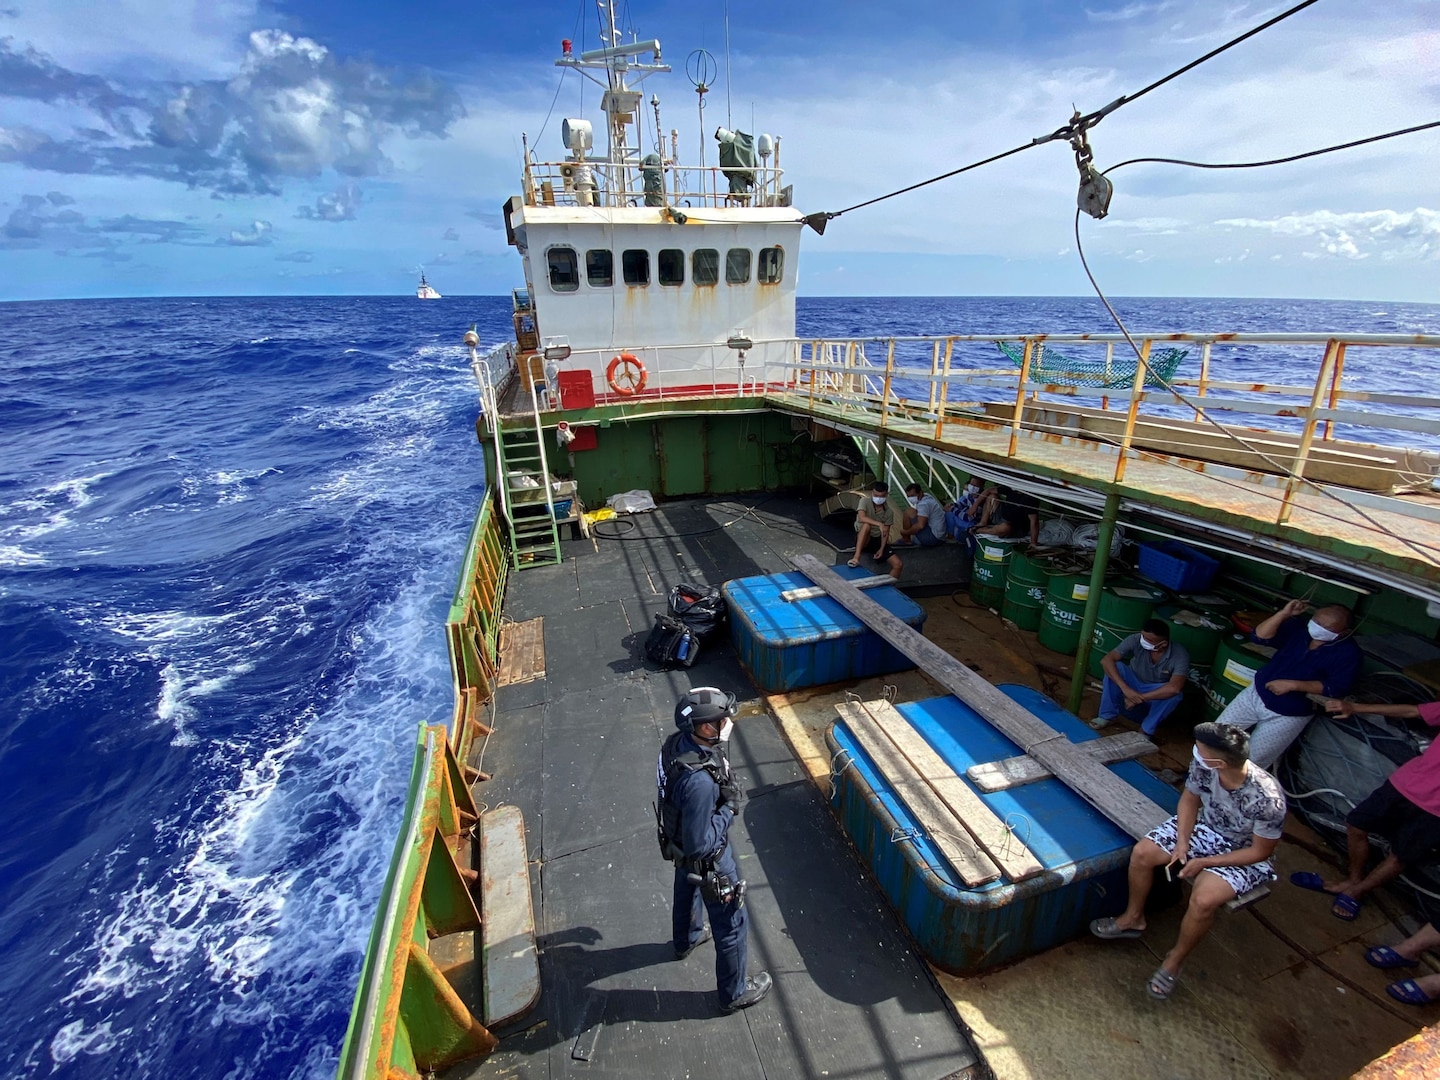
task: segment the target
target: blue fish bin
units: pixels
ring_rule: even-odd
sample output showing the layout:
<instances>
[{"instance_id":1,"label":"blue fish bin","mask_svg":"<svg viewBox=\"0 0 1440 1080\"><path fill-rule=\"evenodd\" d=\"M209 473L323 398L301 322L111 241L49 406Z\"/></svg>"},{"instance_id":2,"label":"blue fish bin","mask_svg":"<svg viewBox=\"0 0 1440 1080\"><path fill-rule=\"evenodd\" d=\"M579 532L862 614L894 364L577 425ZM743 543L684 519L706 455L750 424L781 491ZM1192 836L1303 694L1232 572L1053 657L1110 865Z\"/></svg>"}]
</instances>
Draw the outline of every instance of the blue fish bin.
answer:
<instances>
[{"instance_id":1,"label":"blue fish bin","mask_svg":"<svg viewBox=\"0 0 1440 1080\"><path fill-rule=\"evenodd\" d=\"M976 887L966 887L841 719L829 728L826 739L835 758L832 803L846 831L924 955L933 965L953 974L970 976L1047 950L1086 933L1090 920L1122 911L1127 899L1127 868L1133 839L1055 777L998 792L982 793L964 777L968 767L1021 755L1024 751L954 696L897 705L896 709L1030 851L1044 870L1015 884L1004 877ZM1090 728L1031 687L1004 684L997 689L1077 744L1100 737ZM1179 794L1134 760L1106 766L1160 806L1174 812Z\"/></svg>"},{"instance_id":2,"label":"blue fish bin","mask_svg":"<svg viewBox=\"0 0 1440 1080\"><path fill-rule=\"evenodd\" d=\"M814 586L808 577L798 572L735 579L723 585L722 592L727 605L732 642L740 659L759 688L769 692L783 692L841 681L860 679L915 668L915 664L829 596L789 601L782 597L783 592ZM868 597L918 631L927 617L923 608L892 585L865 590ZM872 576L867 570L842 566L833 567L835 572L851 580Z\"/></svg>"}]
</instances>

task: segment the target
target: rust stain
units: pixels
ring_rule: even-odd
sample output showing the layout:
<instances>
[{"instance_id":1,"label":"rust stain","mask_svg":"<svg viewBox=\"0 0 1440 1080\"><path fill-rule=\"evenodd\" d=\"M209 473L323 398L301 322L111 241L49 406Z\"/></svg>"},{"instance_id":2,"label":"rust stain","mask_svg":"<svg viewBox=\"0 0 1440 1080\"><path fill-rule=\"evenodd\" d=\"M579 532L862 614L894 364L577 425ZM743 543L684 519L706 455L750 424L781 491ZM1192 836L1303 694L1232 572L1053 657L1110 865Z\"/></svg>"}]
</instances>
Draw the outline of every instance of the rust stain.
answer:
<instances>
[{"instance_id":1,"label":"rust stain","mask_svg":"<svg viewBox=\"0 0 1440 1080\"><path fill-rule=\"evenodd\" d=\"M1355 1074L1354 1080L1425 1080L1440 1074L1440 1026L1432 1025L1377 1059Z\"/></svg>"},{"instance_id":2,"label":"rust stain","mask_svg":"<svg viewBox=\"0 0 1440 1080\"><path fill-rule=\"evenodd\" d=\"M1298 417L1299 413L1292 409L1283 409L1274 414L1283 417Z\"/></svg>"}]
</instances>

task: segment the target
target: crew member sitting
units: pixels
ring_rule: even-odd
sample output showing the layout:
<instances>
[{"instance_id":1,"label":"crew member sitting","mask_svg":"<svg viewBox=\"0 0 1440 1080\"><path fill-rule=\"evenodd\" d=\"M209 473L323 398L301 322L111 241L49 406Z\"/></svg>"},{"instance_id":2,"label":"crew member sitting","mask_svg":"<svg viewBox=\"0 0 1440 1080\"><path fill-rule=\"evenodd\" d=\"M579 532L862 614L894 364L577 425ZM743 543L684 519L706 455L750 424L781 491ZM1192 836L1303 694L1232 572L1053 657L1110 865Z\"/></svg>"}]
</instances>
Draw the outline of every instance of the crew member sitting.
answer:
<instances>
[{"instance_id":1,"label":"crew member sitting","mask_svg":"<svg viewBox=\"0 0 1440 1080\"><path fill-rule=\"evenodd\" d=\"M981 501L981 482L972 476L968 481L960 497L945 510L946 529L950 537L958 540L965 536L973 525L986 523L979 516Z\"/></svg>"},{"instance_id":2,"label":"crew member sitting","mask_svg":"<svg viewBox=\"0 0 1440 1080\"><path fill-rule=\"evenodd\" d=\"M1098 919L1089 924L1092 934L1103 939L1139 938L1147 927L1144 905L1153 884L1155 870L1179 864L1178 877L1194 884L1177 940L1147 984L1147 991L1154 1000L1167 1000L1174 991L1183 962L1208 931L1221 905L1275 877L1269 860L1282 833L1286 804L1279 782L1249 760L1248 736L1239 729L1221 722L1197 725L1191 765L1176 815L1155 828L1132 849L1128 873L1129 893L1127 906L1121 916Z\"/></svg>"},{"instance_id":3,"label":"crew member sitting","mask_svg":"<svg viewBox=\"0 0 1440 1080\"><path fill-rule=\"evenodd\" d=\"M870 498L857 511L855 524L857 539L853 555L846 565L852 568L857 567L861 556L873 541L877 545L872 557L877 562L888 562L891 577L898 580L903 566L901 560L889 548L895 517L894 511L888 506L888 484L878 480L873 483Z\"/></svg>"},{"instance_id":4,"label":"crew member sitting","mask_svg":"<svg viewBox=\"0 0 1440 1080\"><path fill-rule=\"evenodd\" d=\"M1303 617L1308 605L1299 599L1289 601L1282 609L1256 626L1252 638L1262 644L1273 644L1278 648L1272 659L1256 673L1253 683L1233 699L1218 719L1251 732L1251 760L1268 770L1315 715L1308 693L1338 699L1348 691L1361 665L1360 649L1349 638L1351 612L1340 605L1321 607L1308 620Z\"/></svg>"},{"instance_id":5,"label":"crew member sitting","mask_svg":"<svg viewBox=\"0 0 1440 1080\"><path fill-rule=\"evenodd\" d=\"M1127 637L1103 657L1101 663L1105 674L1099 712L1091 726L1097 729L1104 727L1122 713L1133 719L1140 719L1143 733L1151 736L1181 702L1191 660L1185 647L1170 642L1168 624L1162 620L1151 619L1144 622L1142 631ZM1138 716L1131 716L1132 711L1144 709Z\"/></svg>"},{"instance_id":6,"label":"crew member sitting","mask_svg":"<svg viewBox=\"0 0 1440 1080\"><path fill-rule=\"evenodd\" d=\"M1000 519L996 524L979 526L973 530L976 535L987 535L999 538L1013 538L1028 537L1032 547L1038 543L1039 522L1038 499L1022 492L1014 492L1001 487L997 493L1000 506Z\"/></svg>"},{"instance_id":7,"label":"crew member sitting","mask_svg":"<svg viewBox=\"0 0 1440 1080\"><path fill-rule=\"evenodd\" d=\"M1362 897L1398 876L1407 865L1432 861L1440 845L1440 748L1440 740L1435 741L1419 756L1398 767L1390 777L1347 815L1348 874L1342 881L1324 881L1320 875L1307 871L1291 874L1291 882L1301 887L1333 894L1332 913L1342 920L1353 921L1359 913ZM1402 719L1419 718L1432 727L1440 727L1440 702L1421 704L1356 704L1350 701L1326 700L1327 711L1347 718L1357 712ZM1371 853L1370 834L1376 834L1387 842L1391 850L1368 875L1364 872Z\"/></svg>"},{"instance_id":8,"label":"crew member sitting","mask_svg":"<svg viewBox=\"0 0 1440 1080\"><path fill-rule=\"evenodd\" d=\"M919 546L926 547L940 545L946 536L945 514L938 500L924 491L920 485L912 483L905 490L909 506L903 511L900 538L894 541L892 546Z\"/></svg>"}]
</instances>

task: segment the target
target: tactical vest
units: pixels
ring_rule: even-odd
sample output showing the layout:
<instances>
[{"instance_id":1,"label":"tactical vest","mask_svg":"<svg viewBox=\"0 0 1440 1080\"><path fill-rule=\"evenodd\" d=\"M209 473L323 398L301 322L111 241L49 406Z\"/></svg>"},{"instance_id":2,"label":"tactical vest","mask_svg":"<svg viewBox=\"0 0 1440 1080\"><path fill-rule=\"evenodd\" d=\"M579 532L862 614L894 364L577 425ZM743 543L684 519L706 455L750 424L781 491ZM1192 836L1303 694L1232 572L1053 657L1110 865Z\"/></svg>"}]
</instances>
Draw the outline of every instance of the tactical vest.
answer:
<instances>
[{"instance_id":1,"label":"tactical vest","mask_svg":"<svg viewBox=\"0 0 1440 1080\"><path fill-rule=\"evenodd\" d=\"M718 786L725 781L728 771L722 757L697 751L680 752L677 747L683 733L677 732L669 736L661 748L657 768L657 789L658 801L655 807L658 841L662 857L668 861L677 862L687 857L680 844L681 830L681 809L670 796L674 793L677 780L681 774L701 770L707 772Z\"/></svg>"}]
</instances>

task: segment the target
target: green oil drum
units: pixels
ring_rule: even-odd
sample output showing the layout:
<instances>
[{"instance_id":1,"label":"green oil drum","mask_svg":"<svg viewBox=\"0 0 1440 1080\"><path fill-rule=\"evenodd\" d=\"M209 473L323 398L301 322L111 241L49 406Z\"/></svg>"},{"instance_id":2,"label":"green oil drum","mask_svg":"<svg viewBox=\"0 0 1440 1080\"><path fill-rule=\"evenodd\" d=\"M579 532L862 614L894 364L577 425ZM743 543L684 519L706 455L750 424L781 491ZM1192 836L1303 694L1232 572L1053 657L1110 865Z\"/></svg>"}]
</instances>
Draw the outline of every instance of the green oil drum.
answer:
<instances>
[{"instance_id":1,"label":"green oil drum","mask_svg":"<svg viewBox=\"0 0 1440 1080\"><path fill-rule=\"evenodd\" d=\"M1099 604L1088 666L1089 673L1096 678L1103 678L1102 658L1126 637L1141 630L1145 622L1152 617L1154 610L1167 596L1165 590L1143 582L1123 580L1105 586Z\"/></svg>"},{"instance_id":2,"label":"green oil drum","mask_svg":"<svg viewBox=\"0 0 1440 1080\"><path fill-rule=\"evenodd\" d=\"M1049 576L1050 558L1027 555L1024 551L1016 550L1010 557L1001 614L1022 629L1033 631L1039 629Z\"/></svg>"},{"instance_id":3,"label":"green oil drum","mask_svg":"<svg viewBox=\"0 0 1440 1080\"><path fill-rule=\"evenodd\" d=\"M1078 650L1084 611L1089 595L1089 573L1070 573L1058 572L1051 575L1047 584L1046 597L1039 626L1038 639L1043 646L1063 655L1074 655Z\"/></svg>"},{"instance_id":4,"label":"green oil drum","mask_svg":"<svg viewBox=\"0 0 1440 1080\"><path fill-rule=\"evenodd\" d=\"M1190 656L1192 665L1204 669L1212 665L1221 642L1232 630L1232 625L1224 615L1183 604L1169 604L1155 610L1155 617L1162 619L1169 625L1171 641L1184 647Z\"/></svg>"},{"instance_id":5,"label":"green oil drum","mask_svg":"<svg viewBox=\"0 0 1440 1080\"><path fill-rule=\"evenodd\" d=\"M977 537L977 545L972 562L972 572L969 589L971 597L980 605L997 609L1001 607L1005 596L1008 565L1017 544L1029 542L1025 540L1014 540L986 537Z\"/></svg>"},{"instance_id":6,"label":"green oil drum","mask_svg":"<svg viewBox=\"0 0 1440 1080\"><path fill-rule=\"evenodd\" d=\"M1229 703L1252 683L1256 672L1267 663L1275 649L1248 642L1246 635L1232 634L1224 637L1220 642L1215 653L1206 691L1206 720L1215 720Z\"/></svg>"}]
</instances>

